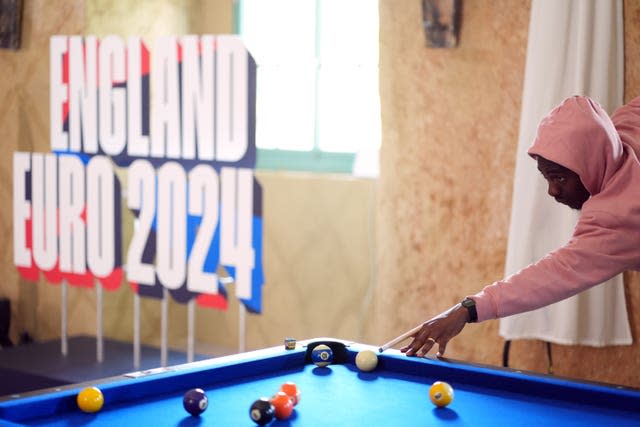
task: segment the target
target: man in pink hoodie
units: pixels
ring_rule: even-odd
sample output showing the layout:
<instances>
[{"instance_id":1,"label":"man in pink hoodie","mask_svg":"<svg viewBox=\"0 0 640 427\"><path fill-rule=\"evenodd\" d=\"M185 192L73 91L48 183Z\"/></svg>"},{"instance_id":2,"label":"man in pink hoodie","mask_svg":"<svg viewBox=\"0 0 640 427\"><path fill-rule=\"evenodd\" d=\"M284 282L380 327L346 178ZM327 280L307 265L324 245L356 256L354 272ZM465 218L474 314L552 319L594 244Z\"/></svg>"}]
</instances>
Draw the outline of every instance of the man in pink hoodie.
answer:
<instances>
[{"instance_id":1,"label":"man in pink hoodie","mask_svg":"<svg viewBox=\"0 0 640 427\"><path fill-rule=\"evenodd\" d=\"M580 218L568 243L507 278L493 283L437 316L425 322L412 337L412 341L400 350L408 355L424 356L437 343L439 356L444 354L448 341L459 333L466 324L504 317L536 309L567 298L605 281L626 270L640 270L640 136L640 97L636 98L609 117L600 105L587 97L575 96L565 100L545 117L539 124L536 137L528 153L537 163L538 168L548 183L548 194L560 203L581 211Z\"/></svg>"}]
</instances>

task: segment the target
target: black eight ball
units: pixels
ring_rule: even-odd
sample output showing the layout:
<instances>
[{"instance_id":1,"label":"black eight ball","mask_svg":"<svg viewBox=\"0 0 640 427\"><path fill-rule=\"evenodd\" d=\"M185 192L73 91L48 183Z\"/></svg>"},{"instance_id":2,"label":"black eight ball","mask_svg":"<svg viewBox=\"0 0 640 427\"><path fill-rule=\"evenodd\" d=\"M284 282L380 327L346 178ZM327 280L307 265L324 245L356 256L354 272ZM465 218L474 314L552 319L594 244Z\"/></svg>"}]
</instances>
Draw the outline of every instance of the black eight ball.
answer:
<instances>
[{"instance_id":1,"label":"black eight ball","mask_svg":"<svg viewBox=\"0 0 640 427\"><path fill-rule=\"evenodd\" d=\"M252 420L260 425L264 425L272 421L274 417L275 413L275 409L268 398L262 397L257 400L251 405L249 413Z\"/></svg>"}]
</instances>

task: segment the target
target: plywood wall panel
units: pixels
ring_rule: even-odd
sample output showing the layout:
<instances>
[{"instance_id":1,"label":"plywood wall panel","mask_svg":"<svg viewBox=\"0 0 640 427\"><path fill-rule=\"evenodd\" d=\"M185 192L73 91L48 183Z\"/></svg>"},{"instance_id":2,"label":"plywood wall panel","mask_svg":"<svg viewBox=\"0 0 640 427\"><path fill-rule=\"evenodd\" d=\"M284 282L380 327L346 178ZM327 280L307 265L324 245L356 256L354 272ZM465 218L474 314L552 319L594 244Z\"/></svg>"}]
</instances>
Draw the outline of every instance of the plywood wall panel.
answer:
<instances>
[{"instance_id":1,"label":"plywood wall panel","mask_svg":"<svg viewBox=\"0 0 640 427\"><path fill-rule=\"evenodd\" d=\"M422 28L420 2L410 2L399 8L396 2L382 0L380 4L381 38L381 90L383 129L379 206L379 239L382 243L378 260L380 298L376 299L381 311L388 314L376 329L391 337L448 307L502 274L508 227L512 180L516 148L529 12L529 1L463 1L461 27L458 47L450 49L431 49L426 47ZM462 338L451 343L446 353L450 356L493 363L498 362L501 350L495 324L478 325L474 333L464 332Z\"/></svg>"},{"instance_id":2,"label":"plywood wall panel","mask_svg":"<svg viewBox=\"0 0 640 427\"><path fill-rule=\"evenodd\" d=\"M371 336L385 335L389 338L436 314L487 284L502 277L505 257L526 48L530 1L462 1L461 29L458 48L439 50L428 49L421 43L420 2L407 3L400 7L393 0L381 0L381 91L383 127L378 223L378 293L375 302L379 313L371 327ZM602 348L552 345L554 372L559 375L636 386L640 385L637 363L638 345ZM498 321L468 326L447 348L447 356L463 360L500 365L504 341L497 334ZM627 100L640 94L637 68L639 47L638 27L639 7L635 2L625 0L625 96ZM510 362L512 367L543 372L548 370L546 344L539 341L520 340L512 343ZM630 272L625 278L632 333L637 341L640 293L638 275Z\"/></svg>"}]
</instances>

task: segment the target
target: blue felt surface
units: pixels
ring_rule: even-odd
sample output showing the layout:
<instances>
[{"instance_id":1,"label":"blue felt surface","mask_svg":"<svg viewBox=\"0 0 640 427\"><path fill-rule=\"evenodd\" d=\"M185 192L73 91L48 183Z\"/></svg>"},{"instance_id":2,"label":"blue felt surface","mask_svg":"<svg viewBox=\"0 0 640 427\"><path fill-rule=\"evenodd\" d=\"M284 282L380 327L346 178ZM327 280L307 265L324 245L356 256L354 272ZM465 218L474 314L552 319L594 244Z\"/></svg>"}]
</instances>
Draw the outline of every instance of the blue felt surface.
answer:
<instances>
[{"instance_id":1,"label":"blue felt surface","mask_svg":"<svg viewBox=\"0 0 640 427\"><path fill-rule=\"evenodd\" d=\"M71 406L61 411L63 415L19 421L25 425L50 426L125 426L129 425L188 426L254 426L248 415L250 404L261 396L271 397L285 381L295 381L303 395L291 418L284 421L274 421L271 426L415 426L544 426L551 425L574 426L594 425L640 426L640 404L640 392L611 390L598 386L555 379L543 379L438 361L381 356L379 369L370 373L361 373L350 363L320 368L303 362L301 352L293 352L281 357L255 359L240 365L230 364L215 368L196 368L164 373L157 377L122 381L113 385L105 385L105 407L101 412L91 415L82 413ZM182 408L182 394L190 386L201 386L209 397L209 408L199 417L192 417ZM446 408L435 408L428 399L429 386L436 380L449 381L455 390L454 402ZM67 398L52 399L46 395L35 399L29 404L34 405L54 401L59 405L68 403L74 392L69 390ZM627 399L628 409L613 409L606 399ZM559 399L558 392L576 392L576 398ZM588 396L601 396L601 402ZM549 391L549 397L545 396L545 386Z\"/></svg>"}]
</instances>

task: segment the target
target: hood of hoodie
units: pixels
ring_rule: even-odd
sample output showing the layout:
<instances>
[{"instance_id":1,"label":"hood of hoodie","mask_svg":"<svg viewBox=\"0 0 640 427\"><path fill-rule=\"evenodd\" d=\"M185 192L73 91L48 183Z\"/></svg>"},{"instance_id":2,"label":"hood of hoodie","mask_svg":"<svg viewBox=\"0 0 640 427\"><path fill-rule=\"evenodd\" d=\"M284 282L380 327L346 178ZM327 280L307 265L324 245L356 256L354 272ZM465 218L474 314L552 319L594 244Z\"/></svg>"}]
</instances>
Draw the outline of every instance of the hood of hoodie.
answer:
<instances>
[{"instance_id":1,"label":"hood of hoodie","mask_svg":"<svg viewBox=\"0 0 640 427\"><path fill-rule=\"evenodd\" d=\"M575 96L568 98L555 108L540 122L535 139L527 153L534 158L540 156L565 167L578 174L583 184L592 196L599 194L622 164L625 156L622 143L614 125L606 112L598 103L587 97L581 96Z\"/></svg>"}]
</instances>

